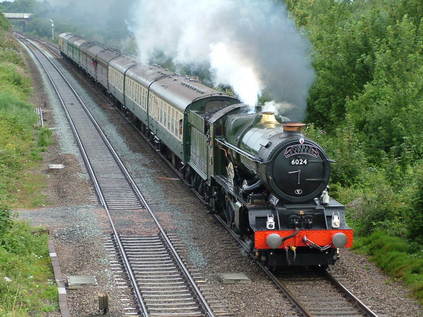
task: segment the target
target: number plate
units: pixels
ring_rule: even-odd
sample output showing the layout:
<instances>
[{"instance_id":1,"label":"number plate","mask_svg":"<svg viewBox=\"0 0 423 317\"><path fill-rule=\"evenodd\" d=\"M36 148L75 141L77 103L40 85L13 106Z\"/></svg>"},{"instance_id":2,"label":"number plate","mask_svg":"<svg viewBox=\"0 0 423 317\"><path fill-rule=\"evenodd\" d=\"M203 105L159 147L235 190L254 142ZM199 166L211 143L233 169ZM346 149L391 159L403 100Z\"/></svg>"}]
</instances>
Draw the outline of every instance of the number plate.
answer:
<instances>
[{"instance_id":1,"label":"number plate","mask_svg":"<svg viewBox=\"0 0 423 317\"><path fill-rule=\"evenodd\" d=\"M308 164L308 160L306 159L299 158L295 158L291 160L290 164L293 166L303 166Z\"/></svg>"}]
</instances>

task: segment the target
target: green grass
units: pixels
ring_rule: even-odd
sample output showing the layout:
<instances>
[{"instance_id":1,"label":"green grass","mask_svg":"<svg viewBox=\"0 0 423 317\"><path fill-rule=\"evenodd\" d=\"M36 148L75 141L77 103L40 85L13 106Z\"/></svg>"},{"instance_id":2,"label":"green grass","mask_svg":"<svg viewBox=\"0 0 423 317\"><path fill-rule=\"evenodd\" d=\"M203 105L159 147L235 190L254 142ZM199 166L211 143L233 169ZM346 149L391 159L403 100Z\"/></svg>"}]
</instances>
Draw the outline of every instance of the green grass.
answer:
<instances>
[{"instance_id":1,"label":"green grass","mask_svg":"<svg viewBox=\"0 0 423 317\"><path fill-rule=\"evenodd\" d=\"M381 269L394 278L402 280L409 288L423 306L423 251L418 244L411 243L407 240L397 237L391 236L381 231L371 234L370 236L358 238L354 246L357 251L363 253L370 255L372 261L374 261Z\"/></svg>"},{"instance_id":2,"label":"green grass","mask_svg":"<svg viewBox=\"0 0 423 317\"><path fill-rule=\"evenodd\" d=\"M37 175L26 172L37 166L41 158L40 154L51 142L51 131L45 128L36 128L37 118L33 106L27 102L32 91L30 79L24 73L22 58L13 44L7 45L2 41L2 37L7 42L14 43L4 33L0 31L0 204L16 207L35 207L44 204L44 198L40 194L45 182ZM5 49L9 55L1 54ZM10 54L13 58L7 58Z\"/></svg>"},{"instance_id":3,"label":"green grass","mask_svg":"<svg viewBox=\"0 0 423 317\"><path fill-rule=\"evenodd\" d=\"M47 245L48 236L40 232L36 232L27 225L11 218L8 210L13 207L37 207L44 203L44 198L40 191L45 185L45 179L41 174L30 172L39 169L41 158L41 154L51 142L51 133L48 129L36 127L37 117L33 106L29 102L32 90L30 78L25 74L25 66L18 49L18 45L6 31L9 27L4 27L4 21L0 14L0 316L38 316L45 312L57 310L57 289L54 282Z\"/></svg>"},{"instance_id":4,"label":"green grass","mask_svg":"<svg viewBox=\"0 0 423 317\"><path fill-rule=\"evenodd\" d=\"M13 220L10 228L3 235L0 239L0 315L2 316L9 312L18 313L24 315L28 312L36 315L41 312L53 311L57 309L57 291L51 271L50 262L47 245L48 236L44 233L36 232L27 225Z\"/></svg>"}]
</instances>

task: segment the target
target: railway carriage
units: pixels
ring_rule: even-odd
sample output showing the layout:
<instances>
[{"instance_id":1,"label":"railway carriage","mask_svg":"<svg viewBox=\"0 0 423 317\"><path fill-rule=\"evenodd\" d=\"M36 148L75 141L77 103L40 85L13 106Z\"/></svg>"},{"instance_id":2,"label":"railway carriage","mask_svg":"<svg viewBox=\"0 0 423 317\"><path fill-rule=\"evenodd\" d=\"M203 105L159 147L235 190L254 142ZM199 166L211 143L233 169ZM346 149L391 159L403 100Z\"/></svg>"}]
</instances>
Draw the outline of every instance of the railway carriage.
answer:
<instances>
[{"instance_id":1,"label":"railway carriage","mask_svg":"<svg viewBox=\"0 0 423 317\"><path fill-rule=\"evenodd\" d=\"M66 56L66 57L70 58L70 52L69 39L73 37L74 35L71 33L63 33L59 35L59 45L62 55Z\"/></svg>"},{"instance_id":2,"label":"railway carriage","mask_svg":"<svg viewBox=\"0 0 423 317\"><path fill-rule=\"evenodd\" d=\"M120 56L122 56L121 55L120 51L112 49L106 48L105 49L99 52L96 56L95 61L97 62L96 79L108 92L109 88L108 81L108 77L109 65L110 61Z\"/></svg>"},{"instance_id":3,"label":"railway carriage","mask_svg":"<svg viewBox=\"0 0 423 317\"><path fill-rule=\"evenodd\" d=\"M74 36L68 39L68 44L70 56L70 58L75 64L79 66L80 64L80 46L85 43L87 42L87 41L77 36Z\"/></svg>"},{"instance_id":4,"label":"railway carriage","mask_svg":"<svg viewBox=\"0 0 423 317\"><path fill-rule=\"evenodd\" d=\"M211 212L220 213L228 224L251 249L253 253L270 267L295 265L308 266L325 266L335 263L338 257L338 248L352 247L353 233L346 223L344 206L329 197L328 186L331 162L318 144L306 138L302 131L303 124L291 122L287 119L270 112L253 111L237 99L219 92L189 78L175 74L158 67L138 64L132 57L120 55L115 51L108 50L97 44L89 45L85 42L80 47L87 56L86 66L90 75L104 87L134 119L157 148L182 175L187 182L210 208ZM61 34L60 46L62 54L76 60L75 47L82 42L68 34ZM107 64L109 68L105 74L103 67ZM98 67L103 68L99 74Z\"/></svg>"},{"instance_id":5,"label":"railway carriage","mask_svg":"<svg viewBox=\"0 0 423 317\"><path fill-rule=\"evenodd\" d=\"M65 53L66 51L66 47L67 43L66 38L72 35L73 34L66 32L68 33L61 33L58 37L58 43L60 51Z\"/></svg>"},{"instance_id":6,"label":"railway carriage","mask_svg":"<svg viewBox=\"0 0 423 317\"><path fill-rule=\"evenodd\" d=\"M89 67L92 62L92 61L91 57L87 54L87 50L92 47L96 45L96 42L91 41L85 43L80 46L80 57L81 55L80 61L80 65L79 65L84 71L88 73L88 71Z\"/></svg>"},{"instance_id":7,"label":"railway carriage","mask_svg":"<svg viewBox=\"0 0 423 317\"><path fill-rule=\"evenodd\" d=\"M128 70L133 67L137 64L133 58L126 56L122 55L110 61L109 65L108 74L108 81L109 93L117 99L123 107L126 107L126 102L125 89L126 91L125 82L125 77Z\"/></svg>"},{"instance_id":8,"label":"railway carriage","mask_svg":"<svg viewBox=\"0 0 423 317\"><path fill-rule=\"evenodd\" d=\"M125 77L125 83L126 107L143 123L146 128L149 126L148 107L149 89L153 83L167 76L171 76L172 73L161 68L153 66L149 66L138 64L128 70Z\"/></svg>"},{"instance_id":9,"label":"railway carriage","mask_svg":"<svg viewBox=\"0 0 423 317\"><path fill-rule=\"evenodd\" d=\"M85 66L87 67L87 70L86 70L91 77L92 78L96 81L97 81L97 61L96 57L98 53L105 49L104 48L104 47L97 43L94 44L87 47L82 48L83 52L86 56L86 62Z\"/></svg>"},{"instance_id":10,"label":"railway carriage","mask_svg":"<svg viewBox=\"0 0 423 317\"><path fill-rule=\"evenodd\" d=\"M201 125L200 120L202 113L209 113L225 107L229 104L238 102L238 100L217 91L183 76L173 75L154 82L151 86L149 93L148 112L149 122L148 129L159 139L181 160L183 164L188 164L204 179L208 178L207 165L203 161L208 159L208 149L207 144L208 136L206 127Z\"/></svg>"}]
</instances>

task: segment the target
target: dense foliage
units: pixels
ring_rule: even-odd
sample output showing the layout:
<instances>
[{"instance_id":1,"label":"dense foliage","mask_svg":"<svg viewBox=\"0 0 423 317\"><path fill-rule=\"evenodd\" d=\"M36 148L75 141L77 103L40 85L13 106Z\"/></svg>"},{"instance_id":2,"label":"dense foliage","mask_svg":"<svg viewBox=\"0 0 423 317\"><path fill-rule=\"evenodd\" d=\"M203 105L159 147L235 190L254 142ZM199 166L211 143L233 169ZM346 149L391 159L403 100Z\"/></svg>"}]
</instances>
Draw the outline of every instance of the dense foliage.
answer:
<instances>
[{"instance_id":1,"label":"dense foliage","mask_svg":"<svg viewBox=\"0 0 423 317\"><path fill-rule=\"evenodd\" d=\"M10 208L14 206L37 206L40 202L40 187L38 181L33 178L28 170L39 165L40 153L47 144L45 136L50 134L49 130L36 128L37 118L33 106L27 103L31 92L31 82L25 74L24 65L18 45L8 32L9 24L0 13L0 316L25 316L27 311L40 316L41 311L55 310L56 288L49 280L52 276L47 245L47 235L39 232L35 233L29 226L19 223L12 217Z\"/></svg>"},{"instance_id":2,"label":"dense foliage","mask_svg":"<svg viewBox=\"0 0 423 317\"><path fill-rule=\"evenodd\" d=\"M325 0L286 0L287 4L298 25L311 41L313 48L313 64L316 71L316 80L310 94L307 120L312 124L308 131L310 136L318 139L337 162L334 167L331 191L333 195L349 206L349 218L359 236L372 236L364 242L379 241L377 247L360 247L375 256L376 261L390 273L409 279L401 268L401 263L415 259L411 271L417 275L412 278L414 290L422 299L423 279L422 257L423 259L423 131L421 122L423 118L423 2L419 0L363 0L347 1ZM402 253L398 254L398 248L388 248L393 241L401 241ZM397 261L404 254L411 255ZM386 264L388 254L392 261ZM380 253L377 248L384 250Z\"/></svg>"}]
</instances>

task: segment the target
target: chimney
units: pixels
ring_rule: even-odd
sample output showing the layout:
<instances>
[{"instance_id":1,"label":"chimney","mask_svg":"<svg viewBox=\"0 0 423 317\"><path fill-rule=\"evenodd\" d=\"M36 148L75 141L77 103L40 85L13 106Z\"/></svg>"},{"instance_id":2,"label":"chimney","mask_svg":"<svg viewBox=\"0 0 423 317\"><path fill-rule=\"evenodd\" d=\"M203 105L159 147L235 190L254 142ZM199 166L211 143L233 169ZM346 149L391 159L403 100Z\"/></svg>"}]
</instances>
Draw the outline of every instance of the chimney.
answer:
<instances>
[{"instance_id":1,"label":"chimney","mask_svg":"<svg viewBox=\"0 0 423 317\"><path fill-rule=\"evenodd\" d=\"M306 125L306 124L299 122L288 122L290 123L285 123L283 124L283 128L284 132L293 133L291 132L302 133L303 129Z\"/></svg>"}]
</instances>

